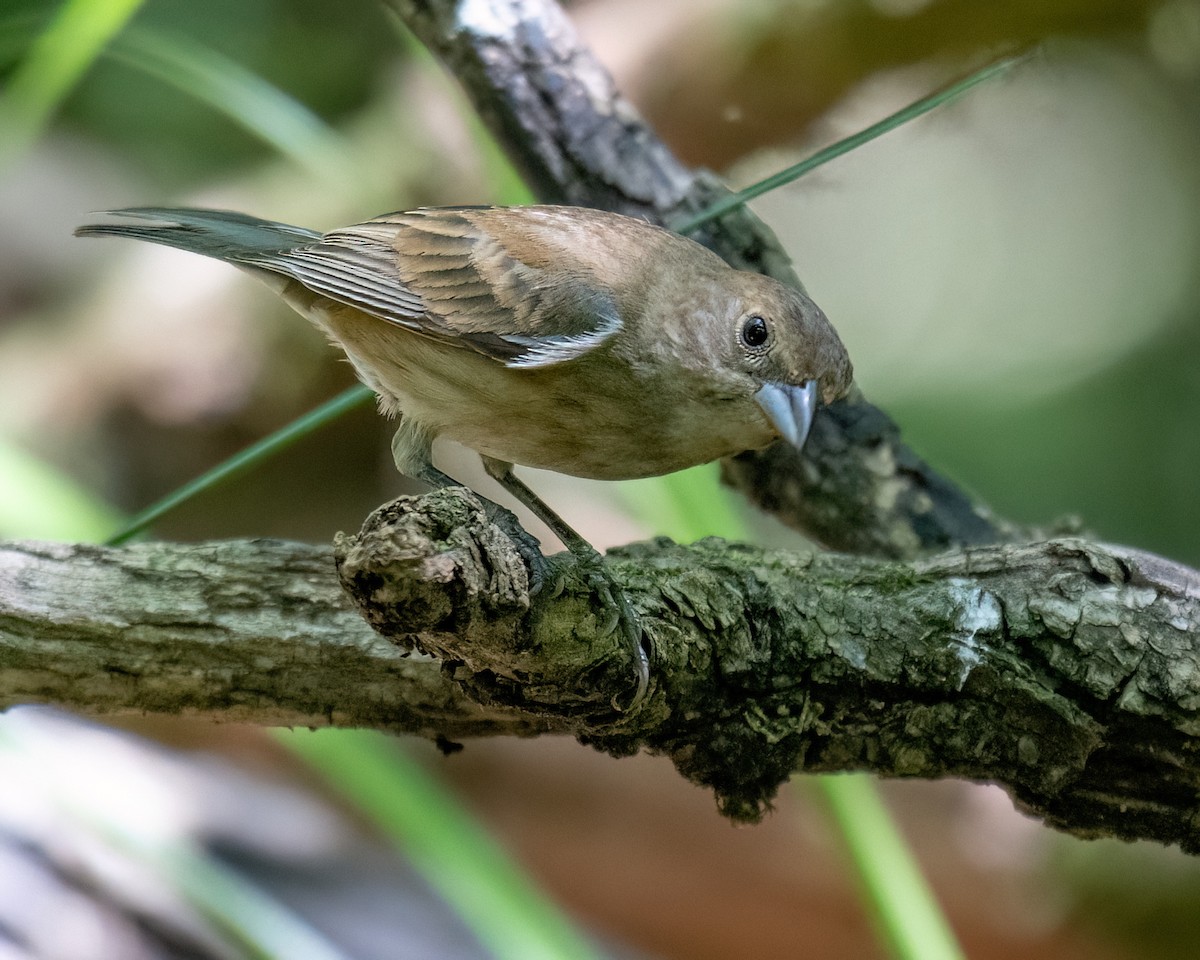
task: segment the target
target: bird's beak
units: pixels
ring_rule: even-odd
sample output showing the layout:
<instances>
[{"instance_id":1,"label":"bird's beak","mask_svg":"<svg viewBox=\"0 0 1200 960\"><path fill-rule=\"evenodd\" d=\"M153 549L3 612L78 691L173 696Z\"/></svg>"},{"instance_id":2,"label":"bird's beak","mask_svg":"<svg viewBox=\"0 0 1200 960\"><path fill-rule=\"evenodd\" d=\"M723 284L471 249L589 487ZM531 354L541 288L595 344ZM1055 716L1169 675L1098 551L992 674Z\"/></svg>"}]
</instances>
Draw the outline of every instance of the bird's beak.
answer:
<instances>
[{"instance_id":1,"label":"bird's beak","mask_svg":"<svg viewBox=\"0 0 1200 960\"><path fill-rule=\"evenodd\" d=\"M808 380L799 385L767 382L755 394L755 399L784 439L798 449L802 448L810 430L817 404L817 384L815 380Z\"/></svg>"}]
</instances>

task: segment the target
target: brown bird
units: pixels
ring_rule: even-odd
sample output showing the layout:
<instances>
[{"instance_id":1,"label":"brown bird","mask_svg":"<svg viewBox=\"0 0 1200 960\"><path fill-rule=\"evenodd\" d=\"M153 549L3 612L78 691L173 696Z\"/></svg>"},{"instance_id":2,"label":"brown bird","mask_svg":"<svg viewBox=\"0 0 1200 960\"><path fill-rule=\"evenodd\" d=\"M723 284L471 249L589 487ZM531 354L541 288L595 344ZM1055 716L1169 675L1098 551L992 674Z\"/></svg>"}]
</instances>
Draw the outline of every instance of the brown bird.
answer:
<instances>
[{"instance_id":1,"label":"brown bird","mask_svg":"<svg viewBox=\"0 0 1200 960\"><path fill-rule=\"evenodd\" d=\"M431 441L442 435L478 451L487 471L552 529L574 555L604 578L599 584L632 644L639 666L635 705L645 693L649 669L636 618L620 590L612 590L597 553L511 472L515 463L578 476L611 480L660 475L767 445L781 437L798 448L805 442L819 398L827 403L847 392L853 374L844 346L823 313L804 293L757 274L734 270L709 250L690 240L640 220L584 207L531 206L434 208L390 214L324 234L231 212L190 209L138 208L108 212L135 222L83 225L76 235L133 237L224 260L257 275L346 352L359 377L378 394L384 411L401 417L391 449L401 473L439 487L457 483L431 463Z\"/></svg>"}]
</instances>

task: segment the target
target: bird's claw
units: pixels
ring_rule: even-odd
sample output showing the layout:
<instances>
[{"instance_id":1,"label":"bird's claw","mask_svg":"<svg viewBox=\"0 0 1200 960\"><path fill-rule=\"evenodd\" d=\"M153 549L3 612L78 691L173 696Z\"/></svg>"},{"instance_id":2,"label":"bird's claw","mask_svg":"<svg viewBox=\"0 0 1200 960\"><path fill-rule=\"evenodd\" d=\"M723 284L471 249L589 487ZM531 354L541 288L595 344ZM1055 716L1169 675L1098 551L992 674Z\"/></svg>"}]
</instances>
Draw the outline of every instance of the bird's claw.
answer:
<instances>
[{"instance_id":1,"label":"bird's claw","mask_svg":"<svg viewBox=\"0 0 1200 960\"><path fill-rule=\"evenodd\" d=\"M545 584L545 576L548 566L538 540L523 527L513 512L489 501L487 510L489 521L507 535L524 561L529 573L529 592L531 596L538 594Z\"/></svg>"},{"instance_id":2,"label":"bird's claw","mask_svg":"<svg viewBox=\"0 0 1200 960\"><path fill-rule=\"evenodd\" d=\"M649 657L643 644L640 619L625 594L606 568L602 556L580 537L577 542L568 543L568 547L580 568L587 586L600 600L604 613L600 633L607 637L620 628L627 648L633 656L637 673L637 686L630 703L623 708L614 697L613 708L618 712L628 713L639 707L647 695L649 682ZM491 522L507 534L524 560L530 572L530 594L535 595L549 584L551 597L561 594L565 583L557 565L547 563L536 538L522 527L516 515L506 508L489 502L488 514ZM554 578L547 581L547 574Z\"/></svg>"},{"instance_id":3,"label":"bird's claw","mask_svg":"<svg viewBox=\"0 0 1200 960\"><path fill-rule=\"evenodd\" d=\"M598 552L589 548L588 555L576 554L577 559L585 568L585 581L589 589L599 597L606 616L601 625L601 633L607 637L619 628L633 657L637 674L637 686L631 702L623 708L613 697L612 705L615 710L628 713L637 709L646 697L649 681L649 659L644 645L640 619L622 588L613 580Z\"/></svg>"}]
</instances>

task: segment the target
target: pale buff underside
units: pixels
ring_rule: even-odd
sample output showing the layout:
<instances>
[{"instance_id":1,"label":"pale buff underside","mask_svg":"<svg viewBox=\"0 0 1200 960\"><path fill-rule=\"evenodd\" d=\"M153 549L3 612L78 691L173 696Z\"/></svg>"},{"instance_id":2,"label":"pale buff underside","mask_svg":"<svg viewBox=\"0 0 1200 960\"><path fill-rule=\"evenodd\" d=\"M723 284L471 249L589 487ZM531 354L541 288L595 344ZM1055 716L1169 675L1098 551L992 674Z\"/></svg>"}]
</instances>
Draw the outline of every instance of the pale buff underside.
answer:
<instances>
[{"instance_id":1,"label":"pale buff underside","mask_svg":"<svg viewBox=\"0 0 1200 960\"><path fill-rule=\"evenodd\" d=\"M608 348L566 363L535 369L513 369L473 351L445 344L321 297L291 280L276 286L288 302L327 334L347 355L362 380L380 395L384 409L418 424L432 435L450 438L492 459L588 478L612 480L661 475L769 444L778 436L751 398L713 398L696 372L681 364L669 367L603 362Z\"/></svg>"}]
</instances>

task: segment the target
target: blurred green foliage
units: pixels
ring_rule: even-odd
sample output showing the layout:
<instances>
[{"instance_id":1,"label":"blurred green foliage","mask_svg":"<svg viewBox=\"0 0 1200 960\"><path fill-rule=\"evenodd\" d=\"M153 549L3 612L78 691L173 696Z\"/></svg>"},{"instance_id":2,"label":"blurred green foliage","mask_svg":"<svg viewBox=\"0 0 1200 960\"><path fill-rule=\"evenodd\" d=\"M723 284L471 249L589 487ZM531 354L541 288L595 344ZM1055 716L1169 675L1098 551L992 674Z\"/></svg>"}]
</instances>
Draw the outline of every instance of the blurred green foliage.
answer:
<instances>
[{"instance_id":1,"label":"blurred green foliage","mask_svg":"<svg viewBox=\"0 0 1200 960\"><path fill-rule=\"evenodd\" d=\"M333 125L363 108L385 80L381 73L403 53L398 31L376 0L347 0L334 4L308 0L150 0L138 14L134 26L211 49L282 90ZM224 175L274 156L271 148L250 133L230 123L226 115L167 83L156 82L110 55L102 57L65 102L60 121L62 128L116 149L164 191L179 190L196 181ZM10 67L59 7L44 0L4 0L0 5L0 71Z\"/></svg>"}]
</instances>

